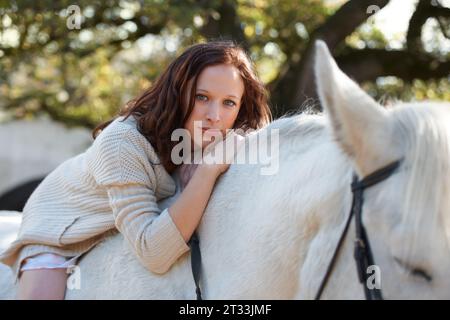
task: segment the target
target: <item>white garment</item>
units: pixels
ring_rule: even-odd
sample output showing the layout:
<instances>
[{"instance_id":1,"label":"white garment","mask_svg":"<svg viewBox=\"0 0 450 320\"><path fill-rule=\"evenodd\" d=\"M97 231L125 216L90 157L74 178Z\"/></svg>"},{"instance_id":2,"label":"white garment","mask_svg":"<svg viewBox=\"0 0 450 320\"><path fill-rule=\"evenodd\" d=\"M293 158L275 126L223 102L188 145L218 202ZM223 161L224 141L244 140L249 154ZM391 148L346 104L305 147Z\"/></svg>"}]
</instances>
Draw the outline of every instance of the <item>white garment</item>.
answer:
<instances>
[{"instance_id":1,"label":"white garment","mask_svg":"<svg viewBox=\"0 0 450 320\"><path fill-rule=\"evenodd\" d=\"M76 257L72 258L67 258L57 254L49 253L42 253L29 258L25 259L19 271L33 270L40 269L62 269L73 268L76 264Z\"/></svg>"}]
</instances>

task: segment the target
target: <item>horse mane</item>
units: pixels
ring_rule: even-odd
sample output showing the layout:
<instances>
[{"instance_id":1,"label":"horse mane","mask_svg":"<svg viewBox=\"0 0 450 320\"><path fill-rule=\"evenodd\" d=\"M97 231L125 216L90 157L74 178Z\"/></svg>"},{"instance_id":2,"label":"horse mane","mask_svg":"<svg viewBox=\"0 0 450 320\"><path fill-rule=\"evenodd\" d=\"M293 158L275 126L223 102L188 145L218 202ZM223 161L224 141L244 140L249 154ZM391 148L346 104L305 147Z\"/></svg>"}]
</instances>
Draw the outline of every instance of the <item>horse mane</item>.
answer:
<instances>
[{"instance_id":1,"label":"horse mane","mask_svg":"<svg viewBox=\"0 0 450 320\"><path fill-rule=\"evenodd\" d=\"M394 111L395 120L405 146L404 167L410 169L407 180L406 191L403 202L402 222L412 229L413 238L411 243L405 244L405 257L410 258L421 258L416 255L420 252L419 247L429 243L437 228L441 226L446 227L447 239L450 238L450 212L441 212L443 208L449 208L445 201L450 202L450 192L448 182L450 174L450 132L448 128L450 121L450 114L441 104L431 105L427 103L409 107L397 106Z\"/></svg>"},{"instance_id":2,"label":"horse mane","mask_svg":"<svg viewBox=\"0 0 450 320\"><path fill-rule=\"evenodd\" d=\"M393 121L405 150L403 166L408 169L406 184L406 191L402 200L401 224L410 227L413 237L411 242L405 245L405 257L409 259L421 252L420 247L430 242L437 228L445 226L448 240L450 237L450 213L442 212L442 208L450 208L450 186L448 182L450 175L450 132L448 124L450 123L450 114L442 104L436 103L404 104L398 101L388 107L392 113ZM291 155L295 157L300 153L318 143L334 137L328 122L328 118L321 113L306 111L284 116L274 121L262 130L279 129L280 143L283 147L284 155L279 154L284 160ZM304 164L311 166L315 164Z\"/></svg>"},{"instance_id":3,"label":"horse mane","mask_svg":"<svg viewBox=\"0 0 450 320\"><path fill-rule=\"evenodd\" d=\"M310 107L293 113L287 114L277 119L261 130L279 130L280 143L280 147L286 148L291 153L296 154L300 151L296 147L299 141L293 138L300 137L302 143L309 140L309 141L314 142L316 138L324 133L327 127L327 119L322 112L315 111L310 105Z\"/></svg>"}]
</instances>

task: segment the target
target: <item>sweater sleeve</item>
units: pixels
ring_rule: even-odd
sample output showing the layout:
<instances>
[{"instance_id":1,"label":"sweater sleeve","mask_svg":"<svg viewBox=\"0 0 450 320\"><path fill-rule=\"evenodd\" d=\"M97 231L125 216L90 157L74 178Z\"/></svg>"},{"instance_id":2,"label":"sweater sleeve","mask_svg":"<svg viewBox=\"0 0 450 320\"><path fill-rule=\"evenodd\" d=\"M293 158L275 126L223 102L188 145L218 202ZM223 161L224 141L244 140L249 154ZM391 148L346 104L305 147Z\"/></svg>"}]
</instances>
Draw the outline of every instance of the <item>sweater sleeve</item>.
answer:
<instances>
[{"instance_id":1,"label":"sweater sleeve","mask_svg":"<svg viewBox=\"0 0 450 320\"><path fill-rule=\"evenodd\" d=\"M153 166L149 161L148 154L154 151L149 143L136 130L130 129L121 131L120 128L103 135L99 135L93 147L92 154L88 165L97 184L106 188L116 227L123 235L143 265L154 273L165 273L178 258L189 249L177 227L172 220L167 209L162 212L158 206L155 194L157 180Z\"/></svg>"},{"instance_id":2,"label":"sweater sleeve","mask_svg":"<svg viewBox=\"0 0 450 320\"><path fill-rule=\"evenodd\" d=\"M108 194L115 220L116 227L123 234L141 262L146 267L152 272L160 274L167 272L177 259L186 252L190 250L169 214L168 209L163 210L161 213L157 205L154 192L143 185L131 184L129 185L108 187Z\"/></svg>"},{"instance_id":3,"label":"sweater sleeve","mask_svg":"<svg viewBox=\"0 0 450 320\"><path fill-rule=\"evenodd\" d=\"M87 165L93 177L99 186L120 185L135 183L144 184L154 189L156 183L156 179L152 165L148 159L147 154L154 153L154 149L148 150L151 146L139 132L132 128L123 126L118 126L110 131L102 132L95 141L87 156Z\"/></svg>"}]
</instances>

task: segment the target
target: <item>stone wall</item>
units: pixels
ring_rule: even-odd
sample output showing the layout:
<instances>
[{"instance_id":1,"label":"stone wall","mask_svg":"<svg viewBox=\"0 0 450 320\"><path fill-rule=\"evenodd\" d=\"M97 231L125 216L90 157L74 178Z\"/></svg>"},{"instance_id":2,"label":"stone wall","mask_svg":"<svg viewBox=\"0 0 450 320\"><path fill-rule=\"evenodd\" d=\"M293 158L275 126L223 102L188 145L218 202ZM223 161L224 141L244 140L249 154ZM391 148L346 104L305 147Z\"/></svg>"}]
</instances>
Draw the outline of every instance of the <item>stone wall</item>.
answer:
<instances>
[{"instance_id":1,"label":"stone wall","mask_svg":"<svg viewBox=\"0 0 450 320\"><path fill-rule=\"evenodd\" d=\"M24 183L30 180L44 176L54 169L61 163L67 159L86 150L92 142L91 134L89 130L82 128L66 128L63 124L57 123L45 118L30 121L24 120L7 122L0 124L0 195L7 191Z\"/></svg>"}]
</instances>

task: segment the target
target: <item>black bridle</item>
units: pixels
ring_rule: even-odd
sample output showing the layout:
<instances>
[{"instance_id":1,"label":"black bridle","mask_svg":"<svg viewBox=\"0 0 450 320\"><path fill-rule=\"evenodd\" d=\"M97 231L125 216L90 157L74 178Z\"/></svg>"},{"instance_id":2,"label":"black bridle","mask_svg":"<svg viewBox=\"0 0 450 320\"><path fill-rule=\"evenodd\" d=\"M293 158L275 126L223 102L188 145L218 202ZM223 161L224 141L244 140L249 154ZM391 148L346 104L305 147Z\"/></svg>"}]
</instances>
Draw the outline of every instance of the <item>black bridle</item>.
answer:
<instances>
[{"instance_id":1,"label":"black bridle","mask_svg":"<svg viewBox=\"0 0 450 320\"><path fill-rule=\"evenodd\" d=\"M191 248L191 266L194 280L196 288L196 294L197 300L202 300L202 298L201 291L199 286L201 269L201 254L199 244L199 240L196 232L194 232L194 233L191 237L189 244Z\"/></svg>"},{"instance_id":2,"label":"black bridle","mask_svg":"<svg viewBox=\"0 0 450 320\"><path fill-rule=\"evenodd\" d=\"M331 275L341 248L345 239L353 216L355 216L355 229L356 233L354 254L359 280L364 287L365 295L367 300L383 300L381 289L375 288L370 289L367 285L367 281L369 277L367 270L369 266L375 265L369 240L364 226L362 220L362 208L364 199L363 196L364 190L380 182L385 180L393 174L400 164L400 160L392 163L376 171L360 180L354 174L351 188L353 195L352 206L344 229L341 235L329 265L316 295L314 299L319 300L324 290ZM195 283L197 300L202 300L201 291L199 286L201 267L201 257L198 238L196 233L194 233L189 243L191 247L191 263L194 281Z\"/></svg>"},{"instance_id":3,"label":"black bridle","mask_svg":"<svg viewBox=\"0 0 450 320\"><path fill-rule=\"evenodd\" d=\"M359 280L364 289L366 300L383 300L381 289L375 288L370 289L367 285L367 281L369 277L368 272L368 267L375 264L368 236L362 221L362 208L364 199L363 196L364 190L380 182L385 180L393 174L400 164L400 160L392 163L376 171L360 180L354 174L351 188L353 195L352 206L347 221L325 275L315 297L316 301L320 299L335 265L341 248L347 233L353 216L355 216L355 230L356 232L354 254Z\"/></svg>"}]
</instances>

